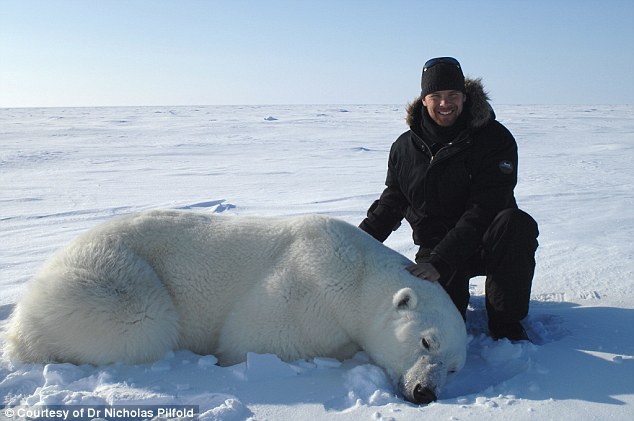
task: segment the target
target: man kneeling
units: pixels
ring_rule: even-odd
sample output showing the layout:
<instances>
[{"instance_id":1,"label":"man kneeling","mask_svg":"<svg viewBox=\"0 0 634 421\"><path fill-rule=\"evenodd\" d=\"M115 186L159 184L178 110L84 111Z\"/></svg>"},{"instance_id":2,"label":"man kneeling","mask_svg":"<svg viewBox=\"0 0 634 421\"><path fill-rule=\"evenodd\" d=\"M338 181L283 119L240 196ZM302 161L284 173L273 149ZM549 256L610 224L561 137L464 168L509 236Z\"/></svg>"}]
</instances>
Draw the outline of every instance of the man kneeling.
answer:
<instances>
[{"instance_id":1,"label":"man kneeling","mask_svg":"<svg viewBox=\"0 0 634 421\"><path fill-rule=\"evenodd\" d=\"M421 278L439 282L445 289L465 319L469 301L469 278L486 274L486 305L490 335L495 339L506 338L513 341L529 339L520 321L527 316L537 247L538 226L533 218L518 208L514 195L514 189L517 182L517 145L511 133L497 120L480 80L465 79L459 62L455 58L439 57L428 61L423 68L421 94L408 108L407 122L410 128L393 143L389 157L386 187L379 199L372 204L360 228L382 242L406 219L412 227L414 243L421 247L416 256L416 264L409 267L411 273Z\"/></svg>"}]
</instances>

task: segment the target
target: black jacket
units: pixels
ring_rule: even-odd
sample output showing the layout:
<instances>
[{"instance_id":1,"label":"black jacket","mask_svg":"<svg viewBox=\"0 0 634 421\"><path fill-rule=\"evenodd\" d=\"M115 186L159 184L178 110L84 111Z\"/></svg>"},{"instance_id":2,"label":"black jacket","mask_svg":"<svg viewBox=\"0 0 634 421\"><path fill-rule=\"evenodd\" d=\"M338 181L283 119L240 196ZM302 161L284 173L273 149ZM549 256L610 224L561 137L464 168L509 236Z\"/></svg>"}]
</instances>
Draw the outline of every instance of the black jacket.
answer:
<instances>
[{"instance_id":1,"label":"black jacket","mask_svg":"<svg viewBox=\"0 0 634 421\"><path fill-rule=\"evenodd\" d=\"M484 233L500 210L517 207L513 192L517 181L517 145L511 133L497 121L480 80L467 79L467 101L463 109L464 129L458 133L454 140L432 154L433 146L421 128L422 117L427 111L423 106L421 97L417 98L408 108L407 120L410 130L402 134L392 145L389 158L386 187L379 199L373 203L360 227L378 240L383 241L399 226L402 219L406 218L413 230L413 241L423 249L432 249L432 264L444 275L458 267L478 250Z\"/></svg>"}]
</instances>

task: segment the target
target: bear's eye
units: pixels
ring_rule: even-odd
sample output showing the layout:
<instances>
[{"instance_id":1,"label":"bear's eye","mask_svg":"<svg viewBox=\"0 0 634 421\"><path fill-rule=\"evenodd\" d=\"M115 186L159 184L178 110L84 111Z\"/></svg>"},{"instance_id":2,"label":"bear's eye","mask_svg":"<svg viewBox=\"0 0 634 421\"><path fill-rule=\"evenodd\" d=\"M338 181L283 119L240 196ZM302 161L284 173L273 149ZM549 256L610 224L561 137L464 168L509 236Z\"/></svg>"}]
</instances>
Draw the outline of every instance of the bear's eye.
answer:
<instances>
[{"instance_id":1,"label":"bear's eye","mask_svg":"<svg viewBox=\"0 0 634 421\"><path fill-rule=\"evenodd\" d=\"M422 346L427 350L431 349L430 348L430 345L427 339L425 338L423 338L422 341Z\"/></svg>"}]
</instances>

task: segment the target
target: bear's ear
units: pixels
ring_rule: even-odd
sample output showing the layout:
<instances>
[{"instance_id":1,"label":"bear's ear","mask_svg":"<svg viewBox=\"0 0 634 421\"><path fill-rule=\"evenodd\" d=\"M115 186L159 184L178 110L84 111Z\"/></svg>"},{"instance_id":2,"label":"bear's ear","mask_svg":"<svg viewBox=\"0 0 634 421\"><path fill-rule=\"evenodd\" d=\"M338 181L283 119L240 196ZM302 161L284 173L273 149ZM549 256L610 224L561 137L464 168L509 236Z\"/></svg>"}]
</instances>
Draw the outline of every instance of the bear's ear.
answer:
<instances>
[{"instance_id":1,"label":"bear's ear","mask_svg":"<svg viewBox=\"0 0 634 421\"><path fill-rule=\"evenodd\" d=\"M393 304L396 309L401 310L411 310L417 307L418 302L418 298L414 290L410 288L403 288L393 295Z\"/></svg>"}]
</instances>

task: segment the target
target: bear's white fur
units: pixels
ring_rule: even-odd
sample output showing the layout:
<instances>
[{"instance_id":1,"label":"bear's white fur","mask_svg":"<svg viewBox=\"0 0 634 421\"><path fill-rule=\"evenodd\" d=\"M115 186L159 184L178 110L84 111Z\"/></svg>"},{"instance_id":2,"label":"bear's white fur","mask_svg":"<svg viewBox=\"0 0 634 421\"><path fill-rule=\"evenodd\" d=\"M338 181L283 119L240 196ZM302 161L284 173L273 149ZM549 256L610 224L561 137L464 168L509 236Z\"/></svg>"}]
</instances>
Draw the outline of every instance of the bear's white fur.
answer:
<instances>
[{"instance_id":1,"label":"bear's white fur","mask_svg":"<svg viewBox=\"0 0 634 421\"><path fill-rule=\"evenodd\" d=\"M222 366L244 361L248 352L276 354L286 361L316 357L348 358L361 349L398 380L402 394L412 402L432 401L449 373L463 368L466 355L466 333L463 320L441 285L414 277L405 270L410 261L353 226L336 219L319 216L284 218L260 218L230 217L178 211L152 211L111 220L82 235L52 256L29 284L26 292L11 317L8 332L9 354L24 362L62 362L102 364L117 362L138 363L161 359L169 350L188 349L200 354L215 354Z\"/></svg>"}]
</instances>

